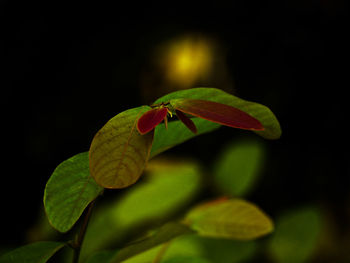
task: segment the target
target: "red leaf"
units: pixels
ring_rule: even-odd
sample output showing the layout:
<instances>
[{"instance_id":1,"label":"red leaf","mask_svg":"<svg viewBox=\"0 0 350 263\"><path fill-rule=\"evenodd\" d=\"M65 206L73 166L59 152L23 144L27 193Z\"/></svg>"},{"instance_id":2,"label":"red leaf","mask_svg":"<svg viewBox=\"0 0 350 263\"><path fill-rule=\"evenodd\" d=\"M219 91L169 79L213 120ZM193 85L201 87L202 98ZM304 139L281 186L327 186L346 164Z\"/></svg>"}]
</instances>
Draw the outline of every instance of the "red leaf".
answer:
<instances>
[{"instance_id":1,"label":"red leaf","mask_svg":"<svg viewBox=\"0 0 350 263\"><path fill-rule=\"evenodd\" d=\"M264 128L260 122L256 119L243 111L231 106L215 102L203 100L191 99L179 99L172 102L173 107L177 110L198 117L227 126L237 128L253 130L264 130Z\"/></svg>"},{"instance_id":2,"label":"red leaf","mask_svg":"<svg viewBox=\"0 0 350 263\"><path fill-rule=\"evenodd\" d=\"M193 121L185 115L185 114L178 110L175 110L176 114L176 115L180 120L180 121L184 123L186 127L190 129L193 133L197 133L197 129Z\"/></svg>"},{"instance_id":3,"label":"red leaf","mask_svg":"<svg viewBox=\"0 0 350 263\"><path fill-rule=\"evenodd\" d=\"M137 128L140 133L142 135L147 133L156 127L167 115L167 108L165 107L157 107L146 112L139 118L137 124Z\"/></svg>"}]
</instances>

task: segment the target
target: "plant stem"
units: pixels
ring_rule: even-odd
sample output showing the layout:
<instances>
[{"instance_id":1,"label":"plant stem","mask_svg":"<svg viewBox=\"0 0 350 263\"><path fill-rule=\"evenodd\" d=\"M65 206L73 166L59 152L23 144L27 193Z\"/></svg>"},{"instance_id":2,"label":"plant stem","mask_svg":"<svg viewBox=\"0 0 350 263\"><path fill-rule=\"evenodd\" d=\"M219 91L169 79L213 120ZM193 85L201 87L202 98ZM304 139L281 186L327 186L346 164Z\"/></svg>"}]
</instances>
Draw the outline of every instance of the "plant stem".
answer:
<instances>
[{"instance_id":1,"label":"plant stem","mask_svg":"<svg viewBox=\"0 0 350 263\"><path fill-rule=\"evenodd\" d=\"M89 204L88 209L85 215L84 220L81 227L76 239L75 240L73 243L74 254L73 257L73 263L77 263L79 262L79 258L82 245L85 235L87 228L92 212L93 207L95 203L95 200Z\"/></svg>"},{"instance_id":2,"label":"plant stem","mask_svg":"<svg viewBox=\"0 0 350 263\"><path fill-rule=\"evenodd\" d=\"M159 263L162 259L164 255L169 247L171 243L171 241L167 241L169 242L164 243L161 248L159 252L157 253L156 257L152 263Z\"/></svg>"}]
</instances>

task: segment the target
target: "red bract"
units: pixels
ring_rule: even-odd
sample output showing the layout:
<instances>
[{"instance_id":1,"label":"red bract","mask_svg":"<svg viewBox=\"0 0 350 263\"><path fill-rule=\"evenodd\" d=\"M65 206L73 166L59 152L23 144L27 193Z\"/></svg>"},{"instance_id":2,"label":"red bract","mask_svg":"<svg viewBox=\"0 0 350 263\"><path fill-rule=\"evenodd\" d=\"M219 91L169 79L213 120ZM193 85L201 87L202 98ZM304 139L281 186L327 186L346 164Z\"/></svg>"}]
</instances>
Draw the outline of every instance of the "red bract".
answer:
<instances>
[{"instance_id":1,"label":"red bract","mask_svg":"<svg viewBox=\"0 0 350 263\"><path fill-rule=\"evenodd\" d=\"M140 133L142 135L147 133L153 129L165 118L166 118L168 110L166 107L162 106L160 107L154 108L148 111L141 116L138 120L137 124L137 128Z\"/></svg>"},{"instance_id":2,"label":"red bract","mask_svg":"<svg viewBox=\"0 0 350 263\"><path fill-rule=\"evenodd\" d=\"M181 122L185 124L186 127L190 129L193 133L197 133L197 129L193 121L185 115L185 114L178 110L175 110L176 115L180 120Z\"/></svg>"},{"instance_id":3,"label":"red bract","mask_svg":"<svg viewBox=\"0 0 350 263\"><path fill-rule=\"evenodd\" d=\"M252 130L264 130L263 125L256 119L243 111L231 106L211 101L191 99L178 99L170 101L171 107L175 109L175 113L181 122L194 133L197 133L197 129L193 121L184 114L184 113L227 126L236 128ZM137 128L140 134L145 134L153 129L164 119L167 127L167 112L172 113L168 107L169 103L165 104L163 103L159 106L157 106L143 114L139 119L137 123Z\"/></svg>"},{"instance_id":4,"label":"red bract","mask_svg":"<svg viewBox=\"0 0 350 263\"><path fill-rule=\"evenodd\" d=\"M189 99L173 100L172 106L177 110L197 117L199 117L223 125L236 128L254 130L263 130L264 128L262 124L256 119L243 111L231 106L215 102L203 100Z\"/></svg>"}]
</instances>

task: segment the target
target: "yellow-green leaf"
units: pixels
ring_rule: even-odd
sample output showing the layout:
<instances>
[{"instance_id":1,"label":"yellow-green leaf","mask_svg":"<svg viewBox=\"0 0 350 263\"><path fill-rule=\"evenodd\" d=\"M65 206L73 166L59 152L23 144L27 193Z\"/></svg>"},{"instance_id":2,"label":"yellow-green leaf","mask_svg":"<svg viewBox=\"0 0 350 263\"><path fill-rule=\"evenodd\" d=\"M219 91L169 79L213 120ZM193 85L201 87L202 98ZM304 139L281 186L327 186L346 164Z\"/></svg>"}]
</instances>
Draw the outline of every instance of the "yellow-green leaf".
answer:
<instances>
[{"instance_id":1,"label":"yellow-green leaf","mask_svg":"<svg viewBox=\"0 0 350 263\"><path fill-rule=\"evenodd\" d=\"M231 199L229 200L221 199L215 201L203 204L191 210L186 217L185 222L187 224L200 235L209 237L234 239L241 240L251 240L260 237L269 233L273 230L273 224L270 218L260 209L255 205L241 199Z\"/></svg>"},{"instance_id":2,"label":"yellow-green leaf","mask_svg":"<svg viewBox=\"0 0 350 263\"><path fill-rule=\"evenodd\" d=\"M141 136L136 129L137 120L145 111L149 110L149 106L142 106L140 107L127 110L115 116L104 125L95 136L91 144L89 153L90 167L91 174L98 184L106 188L124 188L134 183L139 179L148 160L153 138L153 132Z\"/></svg>"}]
</instances>

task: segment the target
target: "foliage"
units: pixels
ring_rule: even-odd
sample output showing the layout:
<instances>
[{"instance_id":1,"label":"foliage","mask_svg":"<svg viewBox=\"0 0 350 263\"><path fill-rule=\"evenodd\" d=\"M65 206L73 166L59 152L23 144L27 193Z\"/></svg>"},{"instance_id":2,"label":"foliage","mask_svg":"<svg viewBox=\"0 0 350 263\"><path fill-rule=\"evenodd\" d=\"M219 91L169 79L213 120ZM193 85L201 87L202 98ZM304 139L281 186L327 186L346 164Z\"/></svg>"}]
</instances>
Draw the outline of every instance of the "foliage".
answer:
<instances>
[{"instance_id":1,"label":"foliage","mask_svg":"<svg viewBox=\"0 0 350 263\"><path fill-rule=\"evenodd\" d=\"M186 112L192 106L184 101L190 98L197 108L189 110L191 114L202 118L195 117L191 119L196 127L197 133L190 131L179 119L171 119L166 128L164 124L154 123L155 129L142 135L135 126L141 115L150 110L150 106L142 106L121 112L106 123L94 137L88 152L78 154L61 163L54 171L46 186L44 196L44 204L47 217L51 225L60 232L64 233L71 229L84 213L79 231L75 237L65 243L57 242L38 242L17 249L2 256L0 262L46 262L56 252L64 246L71 247L74 252L73 262L155 262L173 263L186 261L202 263L215 262L228 262L225 256L231 253L230 262L237 262L248 258L254 253L256 244L252 241L242 243L238 240L254 240L273 231L273 222L258 206L235 196L243 196L251 189L260 166L263 149L256 143L247 144L233 143L216 161L211 175L217 189L223 188L228 197L211 200L202 200L204 190L210 187L200 164L192 160L158 158L150 160L161 153L196 136L216 130L222 124L226 125L223 112L243 112L242 116L248 115L250 120L264 127L252 131L266 139L278 139L282 132L275 116L266 106L244 100L215 88L198 88L174 92L156 100L155 104L170 102L169 110L171 115L172 105ZM116 189L129 187L130 188L115 200L97 207L91 217L93 201L102 194L105 188ZM196 114L201 107L214 112L221 107L219 121L213 112ZM209 105L205 107L205 101L216 102ZM227 163L234 163L230 168ZM184 249L185 245L192 249Z\"/></svg>"},{"instance_id":2,"label":"foliage","mask_svg":"<svg viewBox=\"0 0 350 263\"><path fill-rule=\"evenodd\" d=\"M244 196L252 191L258 179L259 175L262 171L265 155L267 155L263 141L257 140L240 139L239 141L234 141L227 144L220 155L215 161L213 169L214 173L214 180L220 191L229 196Z\"/></svg>"},{"instance_id":3,"label":"foliage","mask_svg":"<svg viewBox=\"0 0 350 263\"><path fill-rule=\"evenodd\" d=\"M61 232L66 232L72 227L79 218L88 204L98 196L102 192L103 188L95 183L93 179L90 175L88 163L88 153L84 152L76 155L61 163L55 170L47 183L44 194L44 203L48 219L54 228Z\"/></svg>"},{"instance_id":4,"label":"foliage","mask_svg":"<svg viewBox=\"0 0 350 263\"><path fill-rule=\"evenodd\" d=\"M273 230L273 224L269 217L262 212L258 207L246 201L237 198L228 200L226 199L221 199L200 205L191 210L185 219L185 223L195 230L199 235L217 238L224 238L240 240L251 240L269 233Z\"/></svg>"},{"instance_id":5,"label":"foliage","mask_svg":"<svg viewBox=\"0 0 350 263\"><path fill-rule=\"evenodd\" d=\"M153 134L142 135L137 132L136 127L136 122L138 118L148 107L147 106L127 110L117 115L107 122L98 132L93 139L89 151L90 169L93 177L98 184L106 188L124 188L136 182L141 175L148 160L149 154L152 144Z\"/></svg>"},{"instance_id":6,"label":"foliage","mask_svg":"<svg viewBox=\"0 0 350 263\"><path fill-rule=\"evenodd\" d=\"M304 207L292 210L285 213L278 218L276 222L276 232L272 235L268 245L270 254L275 258L276 262L291 263L306 263L314 251L317 244L318 237L321 231L321 215L319 210L313 207Z\"/></svg>"},{"instance_id":7,"label":"foliage","mask_svg":"<svg viewBox=\"0 0 350 263\"><path fill-rule=\"evenodd\" d=\"M269 108L260 104L244 100L218 89L212 88L197 88L195 89L188 89L174 92L164 96L155 101L155 104L168 101L175 99L187 98L208 100L221 103L235 107L249 114L259 120L265 128L263 131L256 131L257 134L267 139L278 139L281 135L281 129L279 123L274 115ZM220 127L220 125L204 119L194 118L193 120L195 123L198 131L197 134L193 134L190 130L186 129L181 122L177 120L169 123L168 133L164 125L158 125L155 130L155 135L151 151L151 155L152 157L168 149L186 141L194 137L214 130Z\"/></svg>"},{"instance_id":8,"label":"foliage","mask_svg":"<svg viewBox=\"0 0 350 263\"><path fill-rule=\"evenodd\" d=\"M23 246L12 251L0 257L0 263L16 263L20 262L31 263L44 263L54 254L59 250L65 246L65 243L59 242L53 242L48 241L44 242L38 242Z\"/></svg>"}]
</instances>

